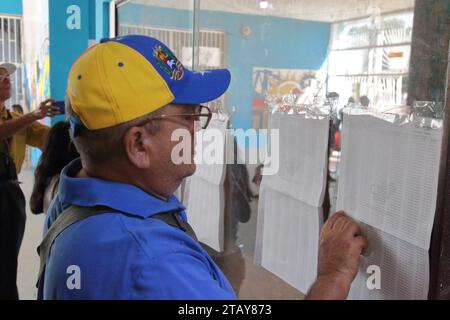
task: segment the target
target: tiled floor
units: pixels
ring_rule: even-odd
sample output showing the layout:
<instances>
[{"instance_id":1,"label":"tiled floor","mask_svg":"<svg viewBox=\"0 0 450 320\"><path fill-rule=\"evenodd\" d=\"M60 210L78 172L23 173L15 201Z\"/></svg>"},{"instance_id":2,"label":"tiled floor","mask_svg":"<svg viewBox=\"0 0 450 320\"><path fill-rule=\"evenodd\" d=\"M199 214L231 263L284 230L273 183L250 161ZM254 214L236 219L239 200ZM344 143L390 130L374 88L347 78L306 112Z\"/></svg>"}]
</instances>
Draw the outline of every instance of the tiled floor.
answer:
<instances>
[{"instance_id":1,"label":"tiled floor","mask_svg":"<svg viewBox=\"0 0 450 320\"><path fill-rule=\"evenodd\" d=\"M22 182L21 186L27 201L27 219L25 233L19 257L18 274L17 284L18 282L19 296L21 300L32 300L36 299L36 290L35 286L39 265L39 260L36 249L42 238L42 228L44 219L44 215L40 215L36 216L30 212L28 203L32 191L34 179L32 169L24 168L20 174L19 179Z\"/></svg>"}]
</instances>

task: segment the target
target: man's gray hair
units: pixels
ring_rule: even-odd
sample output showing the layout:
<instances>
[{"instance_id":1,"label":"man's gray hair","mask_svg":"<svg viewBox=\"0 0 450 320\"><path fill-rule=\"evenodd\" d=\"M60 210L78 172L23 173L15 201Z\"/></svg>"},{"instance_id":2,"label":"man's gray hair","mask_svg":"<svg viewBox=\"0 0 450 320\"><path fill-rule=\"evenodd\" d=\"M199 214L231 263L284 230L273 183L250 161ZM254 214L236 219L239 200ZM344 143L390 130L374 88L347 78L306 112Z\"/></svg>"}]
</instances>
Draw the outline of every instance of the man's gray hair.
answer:
<instances>
[{"instance_id":1,"label":"man's gray hair","mask_svg":"<svg viewBox=\"0 0 450 320\"><path fill-rule=\"evenodd\" d=\"M83 129L78 136L73 139L73 141L80 155L83 162L95 164L102 164L112 159L125 158L126 155L123 143L123 138L126 132L131 128L139 125L154 116L161 114L165 108L164 106L163 108L144 116L109 128L94 130ZM65 103L66 115L68 119L71 117L77 116L73 110L69 99L66 96ZM159 130L159 121L150 121L144 127L153 134Z\"/></svg>"}]
</instances>

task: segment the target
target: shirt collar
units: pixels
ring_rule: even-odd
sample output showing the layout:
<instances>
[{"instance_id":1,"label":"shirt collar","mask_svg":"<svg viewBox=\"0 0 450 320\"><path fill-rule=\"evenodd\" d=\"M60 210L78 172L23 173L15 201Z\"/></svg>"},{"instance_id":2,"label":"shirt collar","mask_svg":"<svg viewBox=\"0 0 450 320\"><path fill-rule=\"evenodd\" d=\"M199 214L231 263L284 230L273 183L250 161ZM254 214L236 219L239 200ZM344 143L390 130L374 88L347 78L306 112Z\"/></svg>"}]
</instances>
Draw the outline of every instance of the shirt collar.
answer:
<instances>
[{"instance_id":1,"label":"shirt collar","mask_svg":"<svg viewBox=\"0 0 450 320\"><path fill-rule=\"evenodd\" d=\"M76 159L64 168L61 174L59 186L59 197L64 207L71 205L86 206L106 206L119 211L146 218L159 213L174 210L184 211L184 207L178 199L173 195L169 197L166 201L150 194L135 186L128 184L115 182L94 178L73 178L80 171L82 167L80 159Z\"/></svg>"}]
</instances>

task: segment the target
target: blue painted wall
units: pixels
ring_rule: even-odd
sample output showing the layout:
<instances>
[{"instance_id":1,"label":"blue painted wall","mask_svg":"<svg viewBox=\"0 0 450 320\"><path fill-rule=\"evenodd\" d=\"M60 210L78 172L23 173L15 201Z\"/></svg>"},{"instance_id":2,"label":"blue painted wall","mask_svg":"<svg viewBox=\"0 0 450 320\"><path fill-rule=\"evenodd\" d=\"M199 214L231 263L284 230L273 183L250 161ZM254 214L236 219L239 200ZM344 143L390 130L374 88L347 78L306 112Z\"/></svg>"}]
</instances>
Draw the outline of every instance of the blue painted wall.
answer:
<instances>
[{"instance_id":1,"label":"blue painted wall","mask_svg":"<svg viewBox=\"0 0 450 320\"><path fill-rule=\"evenodd\" d=\"M68 73L72 64L79 55L87 49L89 36L89 15L90 7L89 0L79 0L75 3L81 8L81 22L80 29L70 30L67 27L67 20L70 15L67 12L67 8L75 2L68 0L49 0L49 19L50 51L50 59L51 63L50 68L50 74L51 92L54 99L60 100L64 98L66 90L67 80Z\"/></svg>"},{"instance_id":2,"label":"blue painted wall","mask_svg":"<svg viewBox=\"0 0 450 320\"><path fill-rule=\"evenodd\" d=\"M102 3L103 9L103 36L104 38L109 37L109 25L110 21L109 12L109 0L103 0L103 5Z\"/></svg>"},{"instance_id":3,"label":"blue painted wall","mask_svg":"<svg viewBox=\"0 0 450 320\"><path fill-rule=\"evenodd\" d=\"M22 15L22 0L1 0L0 3L0 13L4 14L21 15Z\"/></svg>"},{"instance_id":4,"label":"blue painted wall","mask_svg":"<svg viewBox=\"0 0 450 320\"><path fill-rule=\"evenodd\" d=\"M64 99L67 83L67 77L73 63L81 53L82 53L88 48L89 40L94 40L97 42L109 34L109 0L79 0L75 2L71 0L50 0L49 5L49 13L50 21L49 25L50 31L51 83L52 98L59 100ZM69 30L66 25L67 19L70 15L66 13L68 6L74 4L78 5L81 10L81 29ZM56 121L62 120L59 117Z\"/></svg>"},{"instance_id":5,"label":"blue painted wall","mask_svg":"<svg viewBox=\"0 0 450 320\"><path fill-rule=\"evenodd\" d=\"M228 106L238 108L233 121L234 127L247 129L251 127L253 88L253 67L259 67L289 69L308 69L319 70L326 61L330 31L330 24L292 19L230 13L207 11L201 11L200 16L200 28L225 31L228 36L228 50L226 57L228 66L232 73L232 83L228 95ZM192 11L168 9L136 4L127 4L119 9L119 22L125 23L182 29L191 29L193 25ZM252 30L252 34L247 38L242 37L240 30L243 25L249 26Z\"/></svg>"},{"instance_id":6,"label":"blue painted wall","mask_svg":"<svg viewBox=\"0 0 450 320\"><path fill-rule=\"evenodd\" d=\"M90 0L90 4L89 17L90 18L89 25L89 38L94 40L99 41L103 38L109 36L109 0Z\"/></svg>"}]
</instances>

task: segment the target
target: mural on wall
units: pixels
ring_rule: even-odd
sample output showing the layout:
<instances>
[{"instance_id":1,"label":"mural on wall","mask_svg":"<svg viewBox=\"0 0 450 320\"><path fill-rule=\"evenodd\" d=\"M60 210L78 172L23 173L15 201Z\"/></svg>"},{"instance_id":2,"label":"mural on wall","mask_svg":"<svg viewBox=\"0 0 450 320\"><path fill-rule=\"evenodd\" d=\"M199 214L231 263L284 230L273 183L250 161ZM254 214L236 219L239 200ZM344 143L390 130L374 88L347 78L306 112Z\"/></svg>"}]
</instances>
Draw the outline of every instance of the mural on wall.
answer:
<instances>
[{"instance_id":1,"label":"mural on wall","mask_svg":"<svg viewBox=\"0 0 450 320\"><path fill-rule=\"evenodd\" d=\"M283 97L290 95L295 98L297 104L307 104L312 103L315 97L323 92L323 87L325 82L319 71L313 70L283 69L265 68L253 68L253 98L252 102L253 122L253 128L258 129L263 128L267 128L269 112L267 102L269 100L278 102L282 102Z\"/></svg>"},{"instance_id":2,"label":"mural on wall","mask_svg":"<svg viewBox=\"0 0 450 320\"><path fill-rule=\"evenodd\" d=\"M50 67L49 44L49 28L48 5L48 0L37 0L33 1L23 1L23 38L25 43L24 50L25 79L26 99L27 107L31 110L35 110L40 102L51 96L50 85Z\"/></svg>"},{"instance_id":3,"label":"mural on wall","mask_svg":"<svg viewBox=\"0 0 450 320\"><path fill-rule=\"evenodd\" d=\"M23 43L27 45L23 45L25 99L27 110L35 110L42 101L51 97L50 84L50 66L49 43L49 11L48 0L36 0L32 1L23 1ZM31 152L28 154L29 160L35 167L41 154L40 150L34 148L30 148ZM47 117L39 121L48 125L50 121Z\"/></svg>"}]
</instances>

